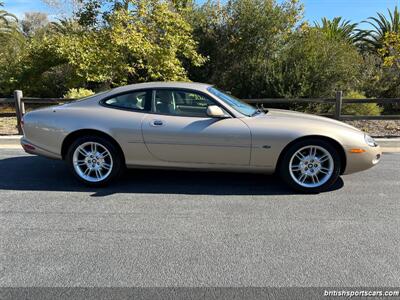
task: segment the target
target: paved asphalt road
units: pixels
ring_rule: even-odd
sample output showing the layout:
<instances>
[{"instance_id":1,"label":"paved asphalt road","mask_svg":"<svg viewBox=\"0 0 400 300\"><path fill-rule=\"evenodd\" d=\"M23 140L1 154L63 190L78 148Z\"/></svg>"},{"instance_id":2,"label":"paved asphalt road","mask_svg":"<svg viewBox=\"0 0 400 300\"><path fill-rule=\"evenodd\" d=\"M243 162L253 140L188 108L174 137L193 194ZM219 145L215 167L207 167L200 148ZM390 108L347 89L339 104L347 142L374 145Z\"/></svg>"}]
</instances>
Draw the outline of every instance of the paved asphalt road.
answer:
<instances>
[{"instance_id":1,"label":"paved asphalt road","mask_svg":"<svg viewBox=\"0 0 400 300\"><path fill-rule=\"evenodd\" d=\"M0 286L339 286L400 286L400 154L386 154L379 166L363 173L347 176L332 191L318 195L304 195L294 194L275 178L262 175L160 171L129 172L120 182L106 189L93 189L82 187L74 181L63 163L25 154L20 150L2 149L0 155Z\"/></svg>"}]
</instances>

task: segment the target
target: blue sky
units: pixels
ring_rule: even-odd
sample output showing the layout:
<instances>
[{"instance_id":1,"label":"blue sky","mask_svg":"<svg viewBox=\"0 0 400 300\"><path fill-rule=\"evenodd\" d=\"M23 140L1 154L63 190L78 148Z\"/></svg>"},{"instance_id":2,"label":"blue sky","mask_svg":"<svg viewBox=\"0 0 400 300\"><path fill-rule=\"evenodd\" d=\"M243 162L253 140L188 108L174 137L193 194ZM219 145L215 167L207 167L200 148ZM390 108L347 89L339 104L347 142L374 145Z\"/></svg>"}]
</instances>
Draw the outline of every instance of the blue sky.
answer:
<instances>
[{"instance_id":1,"label":"blue sky","mask_svg":"<svg viewBox=\"0 0 400 300\"><path fill-rule=\"evenodd\" d=\"M323 17L332 18L336 16L342 16L346 19L356 22L360 22L365 19L376 14L376 12L387 12L387 8L393 9L395 5L399 4L400 0L299 0L305 5L305 19L312 21L319 20ZM24 12L33 11L42 11L54 16L58 12L48 7L40 0L3 0L5 3L5 8L19 17L23 16Z\"/></svg>"},{"instance_id":2,"label":"blue sky","mask_svg":"<svg viewBox=\"0 0 400 300\"><path fill-rule=\"evenodd\" d=\"M359 23L371 16L375 16L377 11L386 14L389 7L392 11L395 6L399 4L400 0L303 0L302 2L305 8L305 18L312 22L316 20L320 20L322 17L326 17L330 19L337 16L341 16L345 19Z\"/></svg>"},{"instance_id":3,"label":"blue sky","mask_svg":"<svg viewBox=\"0 0 400 300\"><path fill-rule=\"evenodd\" d=\"M22 18L25 12L29 12L36 11L45 12L50 14L54 13L40 0L2 0L4 3L4 8L9 12L15 14L18 18Z\"/></svg>"}]
</instances>

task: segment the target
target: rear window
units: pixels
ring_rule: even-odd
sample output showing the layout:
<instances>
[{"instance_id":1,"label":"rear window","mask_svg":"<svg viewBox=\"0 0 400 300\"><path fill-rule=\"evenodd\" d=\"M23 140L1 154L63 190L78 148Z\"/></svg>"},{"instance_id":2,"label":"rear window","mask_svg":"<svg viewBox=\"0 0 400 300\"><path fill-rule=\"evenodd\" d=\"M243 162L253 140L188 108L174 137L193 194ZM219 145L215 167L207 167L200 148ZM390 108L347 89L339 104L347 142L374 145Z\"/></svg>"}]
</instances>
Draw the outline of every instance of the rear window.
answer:
<instances>
[{"instance_id":1,"label":"rear window","mask_svg":"<svg viewBox=\"0 0 400 300\"><path fill-rule=\"evenodd\" d=\"M110 98L109 98L102 102L106 105L119 108L137 110L146 110L146 104L148 97L148 91L135 91L137 92L132 92L126 93Z\"/></svg>"}]
</instances>

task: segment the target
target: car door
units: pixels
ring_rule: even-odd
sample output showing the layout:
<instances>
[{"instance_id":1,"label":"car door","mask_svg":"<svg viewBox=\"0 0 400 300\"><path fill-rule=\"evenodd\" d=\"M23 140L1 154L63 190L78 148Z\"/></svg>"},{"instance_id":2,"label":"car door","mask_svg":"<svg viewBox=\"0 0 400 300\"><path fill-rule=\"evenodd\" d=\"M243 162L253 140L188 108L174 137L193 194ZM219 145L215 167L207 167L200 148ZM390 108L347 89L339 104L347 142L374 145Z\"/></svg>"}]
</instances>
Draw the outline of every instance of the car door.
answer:
<instances>
[{"instance_id":1,"label":"car door","mask_svg":"<svg viewBox=\"0 0 400 300\"><path fill-rule=\"evenodd\" d=\"M153 91L152 106L152 113L148 114L142 121L143 138L148 149L158 160L183 163L198 163L240 165L248 165L250 160L251 137L249 129L246 124L239 119L234 117L220 118L211 118L206 115L207 106L216 104L212 99L205 95L196 91L176 89L158 89Z\"/></svg>"}]
</instances>

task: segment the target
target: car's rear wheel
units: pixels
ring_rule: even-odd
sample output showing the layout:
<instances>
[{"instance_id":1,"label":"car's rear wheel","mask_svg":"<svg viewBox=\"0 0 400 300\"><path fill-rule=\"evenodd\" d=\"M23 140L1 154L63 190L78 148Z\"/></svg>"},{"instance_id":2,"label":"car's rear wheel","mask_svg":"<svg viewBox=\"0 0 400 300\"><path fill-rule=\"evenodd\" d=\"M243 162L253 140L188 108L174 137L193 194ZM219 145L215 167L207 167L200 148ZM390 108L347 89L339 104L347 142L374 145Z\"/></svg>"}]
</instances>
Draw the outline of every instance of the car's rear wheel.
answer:
<instances>
[{"instance_id":1,"label":"car's rear wheel","mask_svg":"<svg viewBox=\"0 0 400 300\"><path fill-rule=\"evenodd\" d=\"M341 162L340 155L334 146L327 141L315 139L307 139L294 144L287 151L284 155L280 165L280 173L282 178L295 190L307 193L318 193L328 190L337 180L340 174Z\"/></svg>"},{"instance_id":2,"label":"car's rear wheel","mask_svg":"<svg viewBox=\"0 0 400 300\"><path fill-rule=\"evenodd\" d=\"M120 174L122 170L122 160L117 149L112 142L102 137L92 136L85 136L79 138L72 143L68 150L67 157L67 162L71 171L78 180L90 186L103 186L116 179Z\"/></svg>"}]
</instances>

